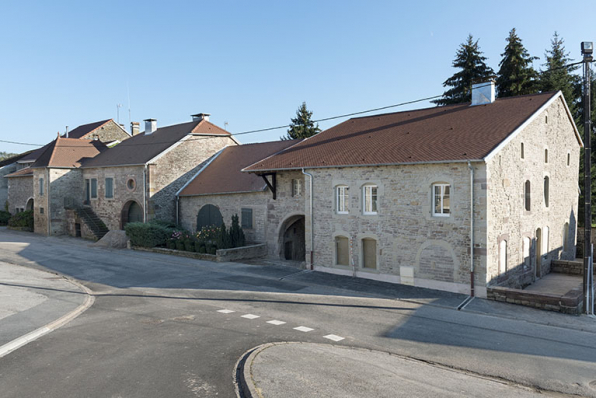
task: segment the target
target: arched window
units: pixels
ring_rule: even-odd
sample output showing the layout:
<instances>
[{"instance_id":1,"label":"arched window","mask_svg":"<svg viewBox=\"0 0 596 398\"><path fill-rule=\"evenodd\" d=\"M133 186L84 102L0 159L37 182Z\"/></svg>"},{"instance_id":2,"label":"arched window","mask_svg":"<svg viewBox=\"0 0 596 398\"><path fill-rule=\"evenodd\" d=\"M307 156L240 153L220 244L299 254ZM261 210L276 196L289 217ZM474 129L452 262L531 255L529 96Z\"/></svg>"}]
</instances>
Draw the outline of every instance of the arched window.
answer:
<instances>
[{"instance_id":1,"label":"arched window","mask_svg":"<svg viewBox=\"0 0 596 398\"><path fill-rule=\"evenodd\" d=\"M211 204L207 204L202 207L198 213L197 218L197 231L201 230L204 226L212 226L220 227L223 223L223 219L221 213L217 207Z\"/></svg>"},{"instance_id":2,"label":"arched window","mask_svg":"<svg viewBox=\"0 0 596 398\"><path fill-rule=\"evenodd\" d=\"M549 245L549 227L547 226L548 227L544 227L543 232L543 240L542 238L543 244L543 255L548 255L548 252L550 248Z\"/></svg>"},{"instance_id":3,"label":"arched window","mask_svg":"<svg viewBox=\"0 0 596 398\"><path fill-rule=\"evenodd\" d=\"M567 156L567 166L570 166L570 153L568 153Z\"/></svg>"},{"instance_id":4,"label":"arched window","mask_svg":"<svg viewBox=\"0 0 596 398\"><path fill-rule=\"evenodd\" d=\"M546 207L549 207L549 178L550 177L546 176L544 178L544 202Z\"/></svg>"},{"instance_id":5,"label":"arched window","mask_svg":"<svg viewBox=\"0 0 596 398\"><path fill-rule=\"evenodd\" d=\"M378 190L376 185L364 185L363 188L363 214L377 214L377 194Z\"/></svg>"},{"instance_id":6,"label":"arched window","mask_svg":"<svg viewBox=\"0 0 596 398\"><path fill-rule=\"evenodd\" d=\"M377 243L375 239L369 238L365 238L361 240L362 244L362 268L377 269Z\"/></svg>"},{"instance_id":7,"label":"arched window","mask_svg":"<svg viewBox=\"0 0 596 398\"><path fill-rule=\"evenodd\" d=\"M548 163L548 149L545 149L544 156L544 162L547 163Z\"/></svg>"},{"instance_id":8,"label":"arched window","mask_svg":"<svg viewBox=\"0 0 596 398\"><path fill-rule=\"evenodd\" d=\"M349 186L341 185L336 187L336 210L338 214L348 214L349 196Z\"/></svg>"},{"instance_id":9,"label":"arched window","mask_svg":"<svg viewBox=\"0 0 596 398\"><path fill-rule=\"evenodd\" d=\"M523 255L524 269L529 269L530 267L530 259L531 239L528 237L524 237L523 240Z\"/></svg>"},{"instance_id":10,"label":"arched window","mask_svg":"<svg viewBox=\"0 0 596 398\"><path fill-rule=\"evenodd\" d=\"M507 272L507 241L505 240L501 240L499 244L499 275L501 275Z\"/></svg>"},{"instance_id":11,"label":"arched window","mask_svg":"<svg viewBox=\"0 0 596 398\"><path fill-rule=\"evenodd\" d=\"M569 230L569 223L565 223L563 229L563 234L562 251L565 252L568 250Z\"/></svg>"},{"instance_id":12,"label":"arched window","mask_svg":"<svg viewBox=\"0 0 596 398\"><path fill-rule=\"evenodd\" d=\"M524 144L522 141L521 146L521 159L524 159L525 158L524 149Z\"/></svg>"},{"instance_id":13,"label":"arched window","mask_svg":"<svg viewBox=\"0 0 596 398\"><path fill-rule=\"evenodd\" d=\"M344 236L337 236L335 239L336 253L335 260L336 265L340 265L347 266L349 265L349 239Z\"/></svg>"},{"instance_id":14,"label":"arched window","mask_svg":"<svg viewBox=\"0 0 596 398\"><path fill-rule=\"evenodd\" d=\"M531 207L531 198L530 181L528 180L527 179L524 185L524 203L525 209L526 211L530 211Z\"/></svg>"}]
</instances>

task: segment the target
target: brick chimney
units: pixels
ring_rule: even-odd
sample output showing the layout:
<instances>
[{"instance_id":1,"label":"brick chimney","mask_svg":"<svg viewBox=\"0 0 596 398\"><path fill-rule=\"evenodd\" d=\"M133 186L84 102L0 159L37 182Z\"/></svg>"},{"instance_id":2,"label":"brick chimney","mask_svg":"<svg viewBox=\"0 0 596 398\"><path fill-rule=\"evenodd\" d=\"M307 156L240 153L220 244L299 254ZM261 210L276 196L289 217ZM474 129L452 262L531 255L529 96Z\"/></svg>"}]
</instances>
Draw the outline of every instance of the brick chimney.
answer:
<instances>
[{"instance_id":1,"label":"brick chimney","mask_svg":"<svg viewBox=\"0 0 596 398\"><path fill-rule=\"evenodd\" d=\"M206 113L199 113L197 114L191 115L192 117L192 121L200 121L202 120L209 121L210 114Z\"/></svg>"},{"instance_id":2,"label":"brick chimney","mask_svg":"<svg viewBox=\"0 0 596 398\"><path fill-rule=\"evenodd\" d=\"M140 131L140 123L138 122L131 122L131 135L134 136L138 135Z\"/></svg>"},{"instance_id":3,"label":"brick chimney","mask_svg":"<svg viewBox=\"0 0 596 398\"><path fill-rule=\"evenodd\" d=\"M157 129L157 120L155 119L146 119L144 120L145 124L145 135L149 135L156 131Z\"/></svg>"},{"instance_id":4,"label":"brick chimney","mask_svg":"<svg viewBox=\"0 0 596 398\"><path fill-rule=\"evenodd\" d=\"M472 99L471 106L489 104L495 102L495 82L493 78L489 80L484 82L478 83L472 85Z\"/></svg>"}]
</instances>

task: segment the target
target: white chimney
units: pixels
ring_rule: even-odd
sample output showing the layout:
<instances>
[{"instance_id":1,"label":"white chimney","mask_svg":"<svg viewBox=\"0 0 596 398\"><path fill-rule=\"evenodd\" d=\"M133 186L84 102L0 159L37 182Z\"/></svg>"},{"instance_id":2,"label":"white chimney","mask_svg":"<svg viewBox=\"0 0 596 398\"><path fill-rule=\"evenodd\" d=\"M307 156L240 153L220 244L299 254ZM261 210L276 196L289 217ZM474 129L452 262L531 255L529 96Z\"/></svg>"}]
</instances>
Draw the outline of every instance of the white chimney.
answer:
<instances>
[{"instance_id":1,"label":"white chimney","mask_svg":"<svg viewBox=\"0 0 596 398\"><path fill-rule=\"evenodd\" d=\"M156 131L157 129L157 120L155 119L146 119L144 120L145 124L145 135L149 135Z\"/></svg>"},{"instance_id":2,"label":"white chimney","mask_svg":"<svg viewBox=\"0 0 596 398\"><path fill-rule=\"evenodd\" d=\"M472 99L471 106L487 104L493 103L495 100L495 82L492 78L491 80L485 82L474 84L472 86Z\"/></svg>"},{"instance_id":3,"label":"white chimney","mask_svg":"<svg viewBox=\"0 0 596 398\"><path fill-rule=\"evenodd\" d=\"M192 121L200 121L202 120L209 121L210 114L206 113L197 113L199 114L192 115Z\"/></svg>"}]
</instances>

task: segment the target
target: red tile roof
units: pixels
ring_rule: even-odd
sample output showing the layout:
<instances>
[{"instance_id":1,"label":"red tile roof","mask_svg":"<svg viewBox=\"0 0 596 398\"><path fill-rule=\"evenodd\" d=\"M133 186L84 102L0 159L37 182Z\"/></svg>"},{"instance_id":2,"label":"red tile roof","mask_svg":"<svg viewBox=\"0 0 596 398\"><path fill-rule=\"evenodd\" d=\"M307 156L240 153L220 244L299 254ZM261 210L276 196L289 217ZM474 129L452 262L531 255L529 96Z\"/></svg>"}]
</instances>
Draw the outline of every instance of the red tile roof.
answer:
<instances>
[{"instance_id":1,"label":"red tile roof","mask_svg":"<svg viewBox=\"0 0 596 398\"><path fill-rule=\"evenodd\" d=\"M189 134L208 135L231 136L229 132L205 120L195 121L159 128L151 134L142 133L129 138L93 159L86 161L83 167L103 167L133 165L143 165L182 139Z\"/></svg>"},{"instance_id":2,"label":"red tile roof","mask_svg":"<svg viewBox=\"0 0 596 398\"><path fill-rule=\"evenodd\" d=\"M34 168L46 167L73 168L80 167L81 163L96 156L107 149L106 145L99 141L93 140L82 140L74 138L58 138L50 143L44 152L42 153L31 167Z\"/></svg>"},{"instance_id":3,"label":"red tile roof","mask_svg":"<svg viewBox=\"0 0 596 398\"><path fill-rule=\"evenodd\" d=\"M279 152L301 141L298 140L287 140L252 144L248 144L228 147L213 157L211 162L180 192L180 196L190 196L216 194L250 192L259 192L264 190L266 185L262 178L256 175L240 172L243 168L257 161Z\"/></svg>"},{"instance_id":4,"label":"red tile roof","mask_svg":"<svg viewBox=\"0 0 596 398\"><path fill-rule=\"evenodd\" d=\"M477 160L482 159L486 156L557 93L538 94L498 99L492 104L472 106L468 103L456 105L377 115L350 119L302 142L274 156L257 162L243 170L250 172L289 169L347 166L419 163Z\"/></svg>"},{"instance_id":5,"label":"red tile roof","mask_svg":"<svg viewBox=\"0 0 596 398\"><path fill-rule=\"evenodd\" d=\"M10 174L8 174L4 176L5 178L20 177L29 177L33 176L33 171L30 167L26 167Z\"/></svg>"}]
</instances>

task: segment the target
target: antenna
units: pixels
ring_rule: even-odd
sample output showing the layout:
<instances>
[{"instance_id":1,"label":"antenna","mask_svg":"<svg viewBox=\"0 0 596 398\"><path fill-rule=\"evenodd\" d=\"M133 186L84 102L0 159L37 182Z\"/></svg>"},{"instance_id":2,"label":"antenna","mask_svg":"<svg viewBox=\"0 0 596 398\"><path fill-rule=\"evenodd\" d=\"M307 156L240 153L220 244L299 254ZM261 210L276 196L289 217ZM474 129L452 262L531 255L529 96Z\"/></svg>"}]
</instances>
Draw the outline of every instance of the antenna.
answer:
<instances>
[{"instance_id":1,"label":"antenna","mask_svg":"<svg viewBox=\"0 0 596 398\"><path fill-rule=\"evenodd\" d=\"M130 126L132 122L131 117L131 113L130 98L130 94L129 83L127 79L127 88L128 106L129 124Z\"/></svg>"},{"instance_id":2,"label":"antenna","mask_svg":"<svg viewBox=\"0 0 596 398\"><path fill-rule=\"evenodd\" d=\"M118 104L116 105L117 109L117 121L118 125L120 124L119 121L119 110L122 106L122 104Z\"/></svg>"},{"instance_id":3,"label":"antenna","mask_svg":"<svg viewBox=\"0 0 596 398\"><path fill-rule=\"evenodd\" d=\"M227 130L228 123L226 120L224 123L224 130L228 131Z\"/></svg>"}]
</instances>

